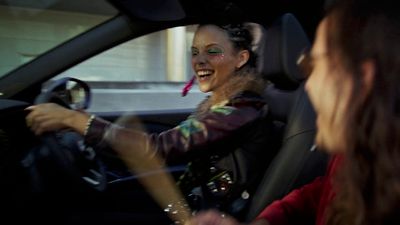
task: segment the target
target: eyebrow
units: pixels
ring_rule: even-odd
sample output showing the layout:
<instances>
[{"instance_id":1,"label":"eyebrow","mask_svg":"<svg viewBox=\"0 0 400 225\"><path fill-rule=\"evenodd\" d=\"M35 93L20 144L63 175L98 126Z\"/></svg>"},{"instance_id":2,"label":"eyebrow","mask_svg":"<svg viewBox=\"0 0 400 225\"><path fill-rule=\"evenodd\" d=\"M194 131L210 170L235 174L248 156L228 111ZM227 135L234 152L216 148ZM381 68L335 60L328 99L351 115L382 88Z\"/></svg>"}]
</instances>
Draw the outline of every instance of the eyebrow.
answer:
<instances>
[{"instance_id":1,"label":"eyebrow","mask_svg":"<svg viewBox=\"0 0 400 225\"><path fill-rule=\"evenodd\" d=\"M225 48L219 44L217 43L212 43L208 44L204 47L207 48L215 46L222 48L224 51L225 49ZM191 48L195 48L198 49L198 47L192 45Z\"/></svg>"}]
</instances>

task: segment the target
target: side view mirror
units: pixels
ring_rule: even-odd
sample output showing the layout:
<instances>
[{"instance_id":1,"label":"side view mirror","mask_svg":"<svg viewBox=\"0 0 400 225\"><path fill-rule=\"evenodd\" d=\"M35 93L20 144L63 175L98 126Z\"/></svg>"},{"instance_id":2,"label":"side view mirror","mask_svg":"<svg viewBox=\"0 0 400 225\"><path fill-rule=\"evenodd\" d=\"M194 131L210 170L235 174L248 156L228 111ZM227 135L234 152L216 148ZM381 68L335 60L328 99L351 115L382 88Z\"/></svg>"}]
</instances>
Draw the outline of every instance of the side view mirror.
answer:
<instances>
[{"instance_id":1,"label":"side view mirror","mask_svg":"<svg viewBox=\"0 0 400 225\"><path fill-rule=\"evenodd\" d=\"M42 93L38 97L34 103L54 102L72 109L77 110L83 110L87 109L90 105L91 98L91 94L89 86L84 81L74 78L69 77L65 77L54 81L50 83L50 84L43 88Z\"/></svg>"}]
</instances>

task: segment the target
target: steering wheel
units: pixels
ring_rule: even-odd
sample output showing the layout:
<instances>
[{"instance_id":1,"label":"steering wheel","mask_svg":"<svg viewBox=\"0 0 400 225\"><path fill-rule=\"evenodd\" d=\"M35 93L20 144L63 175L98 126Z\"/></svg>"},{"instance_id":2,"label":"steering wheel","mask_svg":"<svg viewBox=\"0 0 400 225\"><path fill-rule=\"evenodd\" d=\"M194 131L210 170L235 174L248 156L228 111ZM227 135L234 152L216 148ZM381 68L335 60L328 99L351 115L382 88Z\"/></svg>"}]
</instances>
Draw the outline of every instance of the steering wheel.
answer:
<instances>
[{"instance_id":1,"label":"steering wheel","mask_svg":"<svg viewBox=\"0 0 400 225\"><path fill-rule=\"evenodd\" d=\"M105 166L92 147L85 146L83 137L78 133L71 131L53 131L41 135L40 138L42 142L48 149L49 154L53 157L55 164L71 178L79 183L83 183L90 188L100 191L104 191L107 183ZM86 83L74 78L63 78L65 79L58 80L35 98L35 104L47 103L51 102L56 103L64 107L71 109L71 105L65 100L65 96L59 94L68 81L73 81L80 85L88 96L90 96L89 88ZM59 93L55 93L57 89Z\"/></svg>"}]
</instances>

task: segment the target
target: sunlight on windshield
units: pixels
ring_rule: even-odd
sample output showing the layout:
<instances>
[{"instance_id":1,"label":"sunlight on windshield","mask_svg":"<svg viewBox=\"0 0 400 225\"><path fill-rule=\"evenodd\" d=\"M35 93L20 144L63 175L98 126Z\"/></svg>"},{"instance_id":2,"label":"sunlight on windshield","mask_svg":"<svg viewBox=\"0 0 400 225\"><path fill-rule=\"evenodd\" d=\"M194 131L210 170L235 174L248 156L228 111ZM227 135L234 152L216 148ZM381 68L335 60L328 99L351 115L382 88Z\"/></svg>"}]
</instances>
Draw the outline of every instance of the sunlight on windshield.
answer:
<instances>
[{"instance_id":1,"label":"sunlight on windshield","mask_svg":"<svg viewBox=\"0 0 400 225\"><path fill-rule=\"evenodd\" d=\"M25 1L27 2L9 0L4 2L0 0L0 56L2 59L0 62L0 77L21 65L30 61L46 51L75 36L103 22L117 13L104 1L97 1L96 3L103 7L96 10L91 9L85 4L76 4L76 1L67 0L63 1Z\"/></svg>"}]
</instances>

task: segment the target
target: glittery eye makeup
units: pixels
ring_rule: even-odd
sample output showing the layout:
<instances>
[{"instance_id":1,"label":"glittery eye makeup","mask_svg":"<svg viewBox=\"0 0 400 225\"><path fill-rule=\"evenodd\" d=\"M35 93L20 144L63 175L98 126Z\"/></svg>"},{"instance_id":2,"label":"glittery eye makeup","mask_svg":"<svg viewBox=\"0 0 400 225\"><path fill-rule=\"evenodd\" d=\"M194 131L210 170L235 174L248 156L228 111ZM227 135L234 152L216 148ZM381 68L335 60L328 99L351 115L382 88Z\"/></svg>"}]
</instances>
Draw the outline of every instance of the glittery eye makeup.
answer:
<instances>
[{"instance_id":1,"label":"glittery eye makeup","mask_svg":"<svg viewBox=\"0 0 400 225\"><path fill-rule=\"evenodd\" d=\"M224 49L220 47L211 45L212 46L208 46L203 49L201 49L194 47L191 48L191 52L192 58L201 55L199 54L212 58L220 58L224 56Z\"/></svg>"},{"instance_id":2,"label":"glittery eye makeup","mask_svg":"<svg viewBox=\"0 0 400 225\"><path fill-rule=\"evenodd\" d=\"M212 47L207 50L207 54L213 56L219 55L224 53L223 49L215 47Z\"/></svg>"}]
</instances>

